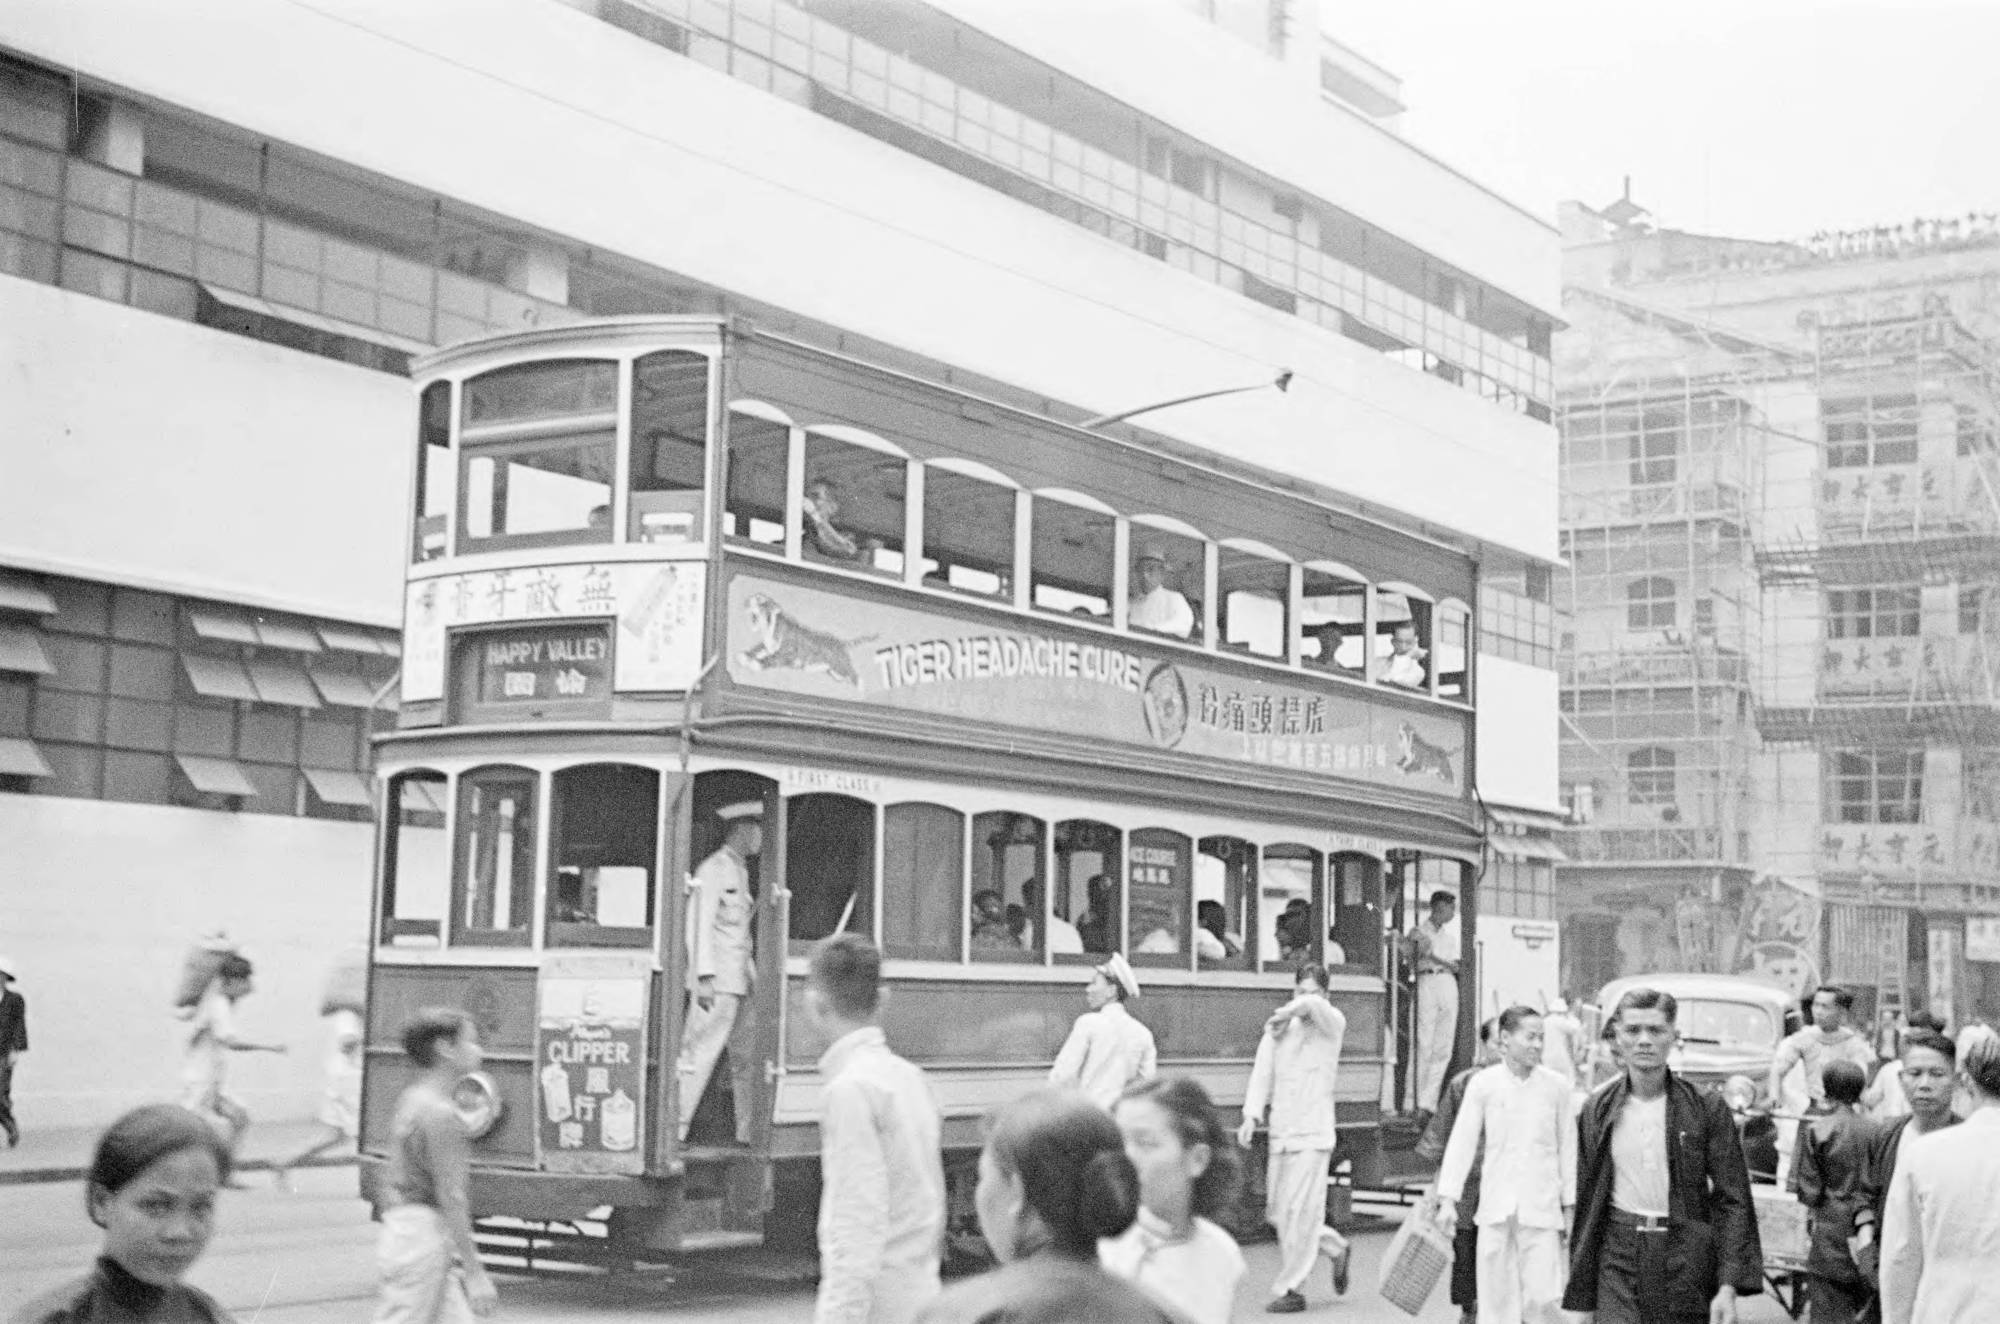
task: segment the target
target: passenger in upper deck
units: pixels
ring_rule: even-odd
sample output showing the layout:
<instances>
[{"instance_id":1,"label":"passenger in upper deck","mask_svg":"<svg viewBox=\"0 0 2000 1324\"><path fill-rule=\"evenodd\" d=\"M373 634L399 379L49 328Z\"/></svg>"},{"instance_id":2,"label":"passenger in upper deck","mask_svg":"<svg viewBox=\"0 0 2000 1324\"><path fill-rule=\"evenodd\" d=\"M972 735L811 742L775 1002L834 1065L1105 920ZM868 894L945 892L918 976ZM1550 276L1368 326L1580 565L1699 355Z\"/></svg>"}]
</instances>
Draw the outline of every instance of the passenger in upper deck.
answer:
<instances>
[{"instance_id":1,"label":"passenger in upper deck","mask_svg":"<svg viewBox=\"0 0 2000 1324\"><path fill-rule=\"evenodd\" d=\"M829 479L815 478L807 483L804 500L803 552L810 559L835 562L871 564L874 540L858 540L842 530L837 523L840 512L840 504L836 488Z\"/></svg>"},{"instance_id":2,"label":"passenger in upper deck","mask_svg":"<svg viewBox=\"0 0 2000 1324\"><path fill-rule=\"evenodd\" d=\"M1181 592L1167 587L1167 578L1172 568L1162 544L1150 543L1141 547L1134 568L1134 580L1128 604L1128 620L1131 627L1184 639L1190 637L1195 627L1195 618L1188 600Z\"/></svg>"},{"instance_id":3,"label":"passenger in upper deck","mask_svg":"<svg viewBox=\"0 0 2000 1324\"><path fill-rule=\"evenodd\" d=\"M1378 681L1414 689L1423 689L1426 682L1426 669L1423 662L1428 653L1420 644L1416 625L1410 621L1396 624L1392 633L1392 653L1378 662L1375 677Z\"/></svg>"}]
</instances>

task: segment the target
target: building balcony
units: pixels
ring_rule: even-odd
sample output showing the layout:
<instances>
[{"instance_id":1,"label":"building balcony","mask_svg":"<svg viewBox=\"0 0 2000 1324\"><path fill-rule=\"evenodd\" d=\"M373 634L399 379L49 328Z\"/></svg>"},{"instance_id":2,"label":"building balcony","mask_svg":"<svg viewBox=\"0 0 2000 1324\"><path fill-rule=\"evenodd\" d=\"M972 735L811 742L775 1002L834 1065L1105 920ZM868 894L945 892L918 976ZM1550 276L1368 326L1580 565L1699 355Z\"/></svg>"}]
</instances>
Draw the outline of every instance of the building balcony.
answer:
<instances>
[{"instance_id":1,"label":"building balcony","mask_svg":"<svg viewBox=\"0 0 2000 1324\"><path fill-rule=\"evenodd\" d=\"M1744 488L1731 483L1715 482L1636 486L1621 485L1581 490L1567 485L1561 498L1560 519L1564 528L1688 520L1714 520L1740 524L1748 520L1748 504Z\"/></svg>"},{"instance_id":2,"label":"building balcony","mask_svg":"<svg viewBox=\"0 0 2000 1324\"><path fill-rule=\"evenodd\" d=\"M1675 825L1646 827L1590 827L1562 834L1561 843L1572 864L1690 865L1725 867L1744 865L1748 847L1741 834L1710 826Z\"/></svg>"},{"instance_id":3,"label":"building balcony","mask_svg":"<svg viewBox=\"0 0 2000 1324\"><path fill-rule=\"evenodd\" d=\"M1558 662L1565 688L1620 686L1625 685L1664 686L1696 684L1741 686L1749 684L1748 660L1738 651L1718 648L1706 640L1698 640L1693 647L1590 651L1563 654Z\"/></svg>"}]
</instances>

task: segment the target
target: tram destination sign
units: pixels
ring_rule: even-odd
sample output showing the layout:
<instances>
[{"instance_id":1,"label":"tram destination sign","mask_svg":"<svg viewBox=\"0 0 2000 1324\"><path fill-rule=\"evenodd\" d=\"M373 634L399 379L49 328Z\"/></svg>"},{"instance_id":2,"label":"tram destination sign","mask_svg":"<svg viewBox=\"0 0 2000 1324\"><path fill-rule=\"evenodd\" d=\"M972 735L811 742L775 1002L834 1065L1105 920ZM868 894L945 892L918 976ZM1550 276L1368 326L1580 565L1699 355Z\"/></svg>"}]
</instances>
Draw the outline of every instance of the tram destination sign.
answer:
<instances>
[{"instance_id":1,"label":"tram destination sign","mask_svg":"<svg viewBox=\"0 0 2000 1324\"><path fill-rule=\"evenodd\" d=\"M514 627L479 631L462 640L462 665L471 665L476 671L475 695L481 705L549 705L608 700L611 690L611 635L607 623L579 623L559 626Z\"/></svg>"},{"instance_id":2,"label":"tram destination sign","mask_svg":"<svg viewBox=\"0 0 2000 1324\"><path fill-rule=\"evenodd\" d=\"M741 573L729 583L726 654L729 678L738 685L1124 744L1457 798L1465 794L1467 720L1457 715L1379 701L1351 687L1322 687L1232 673L1193 657L1108 634L1081 637L1040 629L1033 620L979 621L870 601Z\"/></svg>"}]
</instances>

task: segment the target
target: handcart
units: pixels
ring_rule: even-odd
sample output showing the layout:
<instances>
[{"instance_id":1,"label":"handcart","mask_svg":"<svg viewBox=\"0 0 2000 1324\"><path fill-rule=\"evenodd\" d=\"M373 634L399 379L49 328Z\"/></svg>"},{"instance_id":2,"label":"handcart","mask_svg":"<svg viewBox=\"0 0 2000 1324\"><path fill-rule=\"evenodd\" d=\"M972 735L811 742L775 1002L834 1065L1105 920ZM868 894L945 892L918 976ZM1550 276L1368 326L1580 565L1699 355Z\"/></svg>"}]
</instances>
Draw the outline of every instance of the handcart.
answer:
<instances>
[{"instance_id":1,"label":"handcart","mask_svg":"<svg viewBox=\"0 0 2000 1324\"><path fill-rule=\"evenodd\" d=\"M1771 1294L1792 1320L1802 1318L1807 1305L1807 1285L1806 1266L1809 1241L1807 1210L1794 1195L1781 1187L1760 1184L1752 1187L1753 1200L1762 1247L1764 1280Z\"/></svg>"}]
</instances>

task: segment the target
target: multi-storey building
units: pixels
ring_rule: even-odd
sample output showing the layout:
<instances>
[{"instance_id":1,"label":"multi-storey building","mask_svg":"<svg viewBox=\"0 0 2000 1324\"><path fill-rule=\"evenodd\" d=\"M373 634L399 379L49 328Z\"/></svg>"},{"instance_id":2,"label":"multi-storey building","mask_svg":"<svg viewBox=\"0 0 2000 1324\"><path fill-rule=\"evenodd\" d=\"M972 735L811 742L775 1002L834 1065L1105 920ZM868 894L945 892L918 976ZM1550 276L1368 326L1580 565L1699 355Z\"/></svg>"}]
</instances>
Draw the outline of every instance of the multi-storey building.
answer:
<instances>
[{"instance_id":1,"label":"multi-storey building","mask_svg":"<svg viewBox=\"0 0 2000 1324\"><path fill-rule=\"evenodd\" d=\"M305 1046L327 962L368 929L368 734L389 724L417 415L405 373L412 354L483 331L632 313L718 313L1067 421L1294 371L1290 392L1247 392L1162 413L1115 433L1437 544L1478 565L1476 633L1430 640L1441 666L1477 650L1479 789L1501 815L1487 891L1526 922L1551 918L1546 813L1557 806L1549 572L1556 556L1551 356L1555 231L1399 137L1396 80L1321 33L1312 0L1146 7L759 0L499 0L495 4L281 7L226 0L179 11L123 0L29 0L0 15L0 606L0 944L27 960L42 1042L70 1044L20 1075L27 1116L94 1116L171 1084L176 1047L165 1005L182 944L219 925L263 959L263 988L245 1016ZM316 1053L243 1067L252 1103L289 1110L312 1095ZM1554 952L1532 923L1521 960Z\"/></svg>"},{"instance_id":2,"label":"multi-storey building","mask_svg":"<svg viewBox=\"0 0 2000 1324\"><path fill-rule=\"evenodd\" d=\"M2000 860L2000 621L1992 607L2000 572L2000 465L1993 443L2000 239L1987 216L1771 245L1652 229L1628 199L1600 212L1574 207L1565 215L1567 332L1559 339L1566 546L1563 775L1577 816L1562 893L1571 977L1585 987L1616 973L1681 966L1835 980L1869 991L1885 1010L1926 1000L1951 1015L1992 1014L2000 985L1987 983Z\"/></svg>"}]
</instances>

